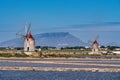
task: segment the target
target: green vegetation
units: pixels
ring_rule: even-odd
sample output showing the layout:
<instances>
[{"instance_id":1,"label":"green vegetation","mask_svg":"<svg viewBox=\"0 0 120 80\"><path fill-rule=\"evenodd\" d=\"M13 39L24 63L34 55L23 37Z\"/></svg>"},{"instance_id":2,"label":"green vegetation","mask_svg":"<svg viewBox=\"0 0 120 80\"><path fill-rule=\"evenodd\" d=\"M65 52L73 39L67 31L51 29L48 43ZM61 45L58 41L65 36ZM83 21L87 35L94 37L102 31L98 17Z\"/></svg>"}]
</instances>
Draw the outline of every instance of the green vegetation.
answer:
<instances>
[{"instance_id":1,"label":"green vegetation","mask_svg":"<svg viewBox=\"0 0 120 80\"><path fill-rule=\"evenodd\" d=\"M80 50L73 50L69 49L65 49L63 50L46 50L42 51L42 55L43 53L42 57L66 57L64 58L74 57L79 58L81 56L88 56L88 52L90 51Z\"/></svg>"},{"instance_id":2,"label":"green vegetation","mask_svg":"<svg viewBox=\"0 0 120 80\"><path fill-rule=\"evenodd\" d=\"M23 53L0 53L0 57L29 57L29 56Z\"/></svg>"},{"instance_id":3,"label":"green vegetation","mask_svg":"<svg viewBox=\"0 0 120 80\"><path fill-rule=\"evenodd\" d=\"M23 53L18 53L20 54L16 53L12 56L19 57L29 57L29 56Z\"/></svg>"},{"instance_id":4,"label":"green vegetation","mask_svg":"<svg viewBox=\"0 0 120 80\"><path fill-rule=\"evenodd\" d=\"M99 54L87 54L91 51L89 50L73 50L69 49L66 49L62 50L42 50L42 56L40 57L44 58L57 57L71 58L69 57L77 58L120 58L120 55L108 54L109 53Z\"/></svg>"},{"instance_id":5,"label":"green vegetation","mask_svg":"<svg viewBox=\"0 0 120 80\"><path fill-rule=\"evenodd\" d=\"M13 55L9 53L0 53L0 57L12 57Z\"/></svg>"},{"instance_id":6,"label":"green vegetation","mask_svg":"<svg viewBox=\"0 0 120 80\"><path fill-rule=\"evenodd\" d=\"M70 57L77 58L120 58L120 55L118 54L111 53L113 52L110 50L106 50L102 49L104 50L100 49L104 52L101 52L101 54L89 54L90 51L91 53L91 49L69 49L65 48L67 49L63 48L65 49L51 49L47 50L45 49L41 51L37 51L32 53L34 54L27 56L29 55L27 55L23 52L15 50L1 50L0 55L0 57L28 57L43 58L51 58L51 57L55 58L59 57L57 58L63 58L61 57L68 58L72 58Z\"/></svg>"}]
</instances>

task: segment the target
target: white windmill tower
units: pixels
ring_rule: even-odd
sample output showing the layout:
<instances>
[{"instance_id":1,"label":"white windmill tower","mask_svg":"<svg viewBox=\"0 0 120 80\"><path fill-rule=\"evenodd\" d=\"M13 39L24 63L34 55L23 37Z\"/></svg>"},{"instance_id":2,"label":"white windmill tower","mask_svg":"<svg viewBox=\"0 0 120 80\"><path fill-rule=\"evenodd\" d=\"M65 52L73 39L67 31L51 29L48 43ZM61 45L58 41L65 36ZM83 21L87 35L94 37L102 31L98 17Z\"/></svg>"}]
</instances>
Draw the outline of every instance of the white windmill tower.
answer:
<instances>
[{"instance_id":1,"label":"white windmill tower","mask_svg":"<svg viewBox=\"0 0 120 80\"><path fill-rule=\"evenodd\" d=\"M95 39L92 44L92 52L95 52L99 51L99 44L97 40Z\"/></svg>"},{"instance_id":2,"label":"white windmill tower","mask_svg":"<svg viewBox=\"0 0 120 80\"><path fill-rule=\"evenodd\" d=\"M98 40L99 36L95 36L97 37L92 41L88 41L92 43L92 52L89 53L91 54L100 54L99 50L100 52Z\"/></svg>"},{"instance_id":3,"label":"white windmill tower","mask_svg":"<svg viewBox=\"0 0 120 80\"><path fill-rule=\"evenodd\" d=\"M16 35L20 35L24 37L24 52L30 52L35 51L35 42L34 38L31 33L30 28L31 24L26 24L25 29L25 34L24 35L18 34Z\"/></svg>"},{"instance_id":4,"label":"white windmill tower","mask_svg":"<svg viewBox=\"0 0 120 80\"><path fill-rule=\"evenodd\" d=\"M25 27L25 36L24 47L24 51L31 52L31 51L35 51L35 41L33 36L32 35L30 31L30 28L31 24L27 24Z\"/></svg>"}]
</instances>

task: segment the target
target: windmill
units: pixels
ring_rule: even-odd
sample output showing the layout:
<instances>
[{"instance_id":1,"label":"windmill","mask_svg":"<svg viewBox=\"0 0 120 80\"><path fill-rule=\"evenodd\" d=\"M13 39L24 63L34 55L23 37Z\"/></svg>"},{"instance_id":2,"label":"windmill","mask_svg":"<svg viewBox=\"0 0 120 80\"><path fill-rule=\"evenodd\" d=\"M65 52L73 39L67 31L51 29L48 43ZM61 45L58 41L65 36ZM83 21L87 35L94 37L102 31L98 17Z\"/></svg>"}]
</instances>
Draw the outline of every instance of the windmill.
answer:
<instances>
[{"instance_id":1,"label":"windmill","mask_svg":"<svg viewBox=\"0 0 120 80\"><path fill-rule=\"evenodd\" d=\"M96 37L92 44L93 48L92 51L94 52L99 51L99 45L98 40L99 36L96 36Z\"/></svg>"},{"instance_id":2,"label":"windmill","mask_svg":"<svg viewBox=\"0 0 120 80\"><path fill-rule=\"evenodd\" d=\"M25 29L25 34L24 35L22 34L17 33L17 35L19 35L23 37L24 39L24 52L31 52L35 50L35 42L34 38L31 33L30 28L31 24L26 24Z\"/></svg>"},{"instance_id":3,"label":"windmill","mask_svg":"<svg viewBox=\"0 0 120 80\"><path fill-rule=\"evenodd\" d=\"M89 41L89 43L91 43L92 50L92 54L99 54L99 45L98 40L99 36L96 36L96 37L93 41Z\"/></svg>"}]
</instances>

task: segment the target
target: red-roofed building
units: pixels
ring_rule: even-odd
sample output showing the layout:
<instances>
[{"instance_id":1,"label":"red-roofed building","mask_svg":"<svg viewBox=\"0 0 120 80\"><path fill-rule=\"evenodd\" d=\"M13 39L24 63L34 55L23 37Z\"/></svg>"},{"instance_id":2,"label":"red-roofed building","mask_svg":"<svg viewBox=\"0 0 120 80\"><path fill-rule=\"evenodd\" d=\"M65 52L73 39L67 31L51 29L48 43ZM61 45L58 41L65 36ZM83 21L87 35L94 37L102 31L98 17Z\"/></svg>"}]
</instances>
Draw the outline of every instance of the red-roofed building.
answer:
<instances>
[{"instance_id":1,"label":"red-roofed building","mask_svg":"<svg viewBox=\"0 0 120 80\"><path fill-rule=\"evenodd\" d=\"M29 33L25 35L24 50L24 51L28 51L27 52L31 51L35 51L35 42L34 38L31 33Z\"/></svg>"},{"instance_id":2,"label":"red-roofed building","mask_svg":"<svg viewBox=\"0 0 120 80\"><path fill-rule=\"evenodd\" d=\"M93 40L93 51L92 49L93 52L98 51L99 51L99 45L96 39L94 42Z\"/></svg>"}]
</instances>

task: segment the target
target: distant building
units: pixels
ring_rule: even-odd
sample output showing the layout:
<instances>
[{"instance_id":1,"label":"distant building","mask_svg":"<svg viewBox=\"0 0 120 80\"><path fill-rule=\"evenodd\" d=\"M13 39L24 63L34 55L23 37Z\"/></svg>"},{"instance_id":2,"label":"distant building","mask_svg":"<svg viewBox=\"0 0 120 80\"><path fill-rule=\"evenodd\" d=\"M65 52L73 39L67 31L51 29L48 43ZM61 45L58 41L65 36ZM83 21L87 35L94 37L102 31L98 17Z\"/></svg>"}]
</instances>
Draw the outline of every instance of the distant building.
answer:
<instances>
[{"instance_id":1,"label":"distant building","mask_svg":"<svg viewBox=\"0 0 120 80\"><path fill-rule=\"evenodd\" d=\"M92 44L92 52L88 53L91 54L101 54L99 47L99 44L97 40L94 40Z\"/></svg>"}]
</instances>

